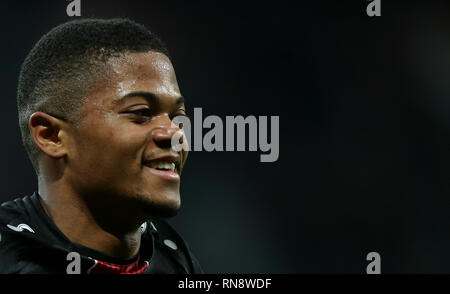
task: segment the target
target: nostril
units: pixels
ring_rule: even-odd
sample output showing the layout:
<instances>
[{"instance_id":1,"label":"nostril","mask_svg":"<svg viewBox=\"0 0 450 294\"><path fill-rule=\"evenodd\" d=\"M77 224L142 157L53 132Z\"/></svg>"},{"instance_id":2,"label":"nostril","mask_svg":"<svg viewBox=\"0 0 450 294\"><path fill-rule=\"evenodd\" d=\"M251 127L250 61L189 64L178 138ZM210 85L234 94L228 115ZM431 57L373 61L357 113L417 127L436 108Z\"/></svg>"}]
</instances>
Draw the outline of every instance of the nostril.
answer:
<instances>
[{"instance_id":1,"label":"nostril","mask_svg":"<svg viewBox=\"0 0 450 294\"><path fill-rule=\"evenodd\" d=\"M160 141L155 141L157 146L162 149L171 149L171 140L158 140Z\"/></svg>"}]
</instances>

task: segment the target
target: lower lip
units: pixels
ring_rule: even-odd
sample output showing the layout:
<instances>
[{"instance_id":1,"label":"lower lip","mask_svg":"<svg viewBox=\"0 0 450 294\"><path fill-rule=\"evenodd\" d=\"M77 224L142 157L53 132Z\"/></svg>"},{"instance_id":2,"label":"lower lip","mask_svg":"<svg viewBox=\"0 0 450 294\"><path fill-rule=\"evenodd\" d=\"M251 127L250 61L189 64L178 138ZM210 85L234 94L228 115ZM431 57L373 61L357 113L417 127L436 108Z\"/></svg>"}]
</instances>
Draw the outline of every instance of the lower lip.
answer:
<instances>
[{"instance_id":1,"label":"lower lip","mask_svg":"<svg viewBox=\"0 0 450 294\"><path fill-rule=\"evenodd\" d=\"M149 167L145 167L149 169L151 173L162 178L166 180L173 181L179 181L180 179L180 177L178 173L170 171L160 170L153 168Z\"/></svg>"}]
</instances>

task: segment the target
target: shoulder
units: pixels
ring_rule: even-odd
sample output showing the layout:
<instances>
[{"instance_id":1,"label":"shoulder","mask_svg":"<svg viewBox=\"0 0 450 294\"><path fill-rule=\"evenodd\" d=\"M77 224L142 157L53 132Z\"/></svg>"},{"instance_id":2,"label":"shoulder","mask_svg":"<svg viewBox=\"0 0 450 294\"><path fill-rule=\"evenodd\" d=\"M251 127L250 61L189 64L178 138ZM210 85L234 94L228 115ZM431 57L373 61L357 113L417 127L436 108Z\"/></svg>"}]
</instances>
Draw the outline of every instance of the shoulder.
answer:
<instances>
[{"instance_id":1,"label":"shoulder","mask_svg":"<svg viewBox=\"0 0 450 294\"><path fill-rule=\"evenodd\" d=\"M27 208L30 200L28 196L22 198L18 198L0 204L0 273L15 273L20 272L24 268L23 259L29 252L28 248L36 247L37 243L33 239L34 232L30 225L29 209Z\"/></svg>"},{"instance_id":2,"label":"shoulder","mask_svg":"<svg viewBox=\"0 0 450 294\"><path fill-rule=\"evenodd\" d=\"M29 207L31 203L31 196L26 196L22 198L18 198L0 204L0 228L7 224L20 220L25 221L29 219Z\"/></svg>"}]
</instances>

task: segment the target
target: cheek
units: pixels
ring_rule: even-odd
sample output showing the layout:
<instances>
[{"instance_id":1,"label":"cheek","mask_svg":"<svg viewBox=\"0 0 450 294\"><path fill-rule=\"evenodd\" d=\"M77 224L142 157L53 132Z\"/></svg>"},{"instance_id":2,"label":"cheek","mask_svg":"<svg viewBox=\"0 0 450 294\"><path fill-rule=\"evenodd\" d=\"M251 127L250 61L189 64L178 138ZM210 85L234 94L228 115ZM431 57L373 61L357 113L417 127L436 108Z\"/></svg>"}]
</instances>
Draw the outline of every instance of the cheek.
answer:
<instances>
[{"instance_id":1,"label":"cheek","mask_svg":"<svg viewBox=\"0 0 450 294\"><path fill-rule=\"evenodd\" d=\"M125 175L134 173L139 169L142 158L142 154L146 144L146 137L142 132L138 132L130 128L117 128L97 128L86 131L83 137L79 139L77 143L78 147L77 158L84 167L83 169L95 169L99 176L110 174L118 174Z\"/></svg>"}]
</instances>

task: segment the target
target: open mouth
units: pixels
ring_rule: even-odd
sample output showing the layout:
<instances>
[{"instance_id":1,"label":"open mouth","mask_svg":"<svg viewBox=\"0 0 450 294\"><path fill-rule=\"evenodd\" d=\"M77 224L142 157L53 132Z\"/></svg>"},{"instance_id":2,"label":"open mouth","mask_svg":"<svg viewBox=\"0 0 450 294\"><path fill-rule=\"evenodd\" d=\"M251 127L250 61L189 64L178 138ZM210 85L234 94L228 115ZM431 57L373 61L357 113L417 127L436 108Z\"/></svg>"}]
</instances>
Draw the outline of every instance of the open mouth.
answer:
<instances>
[{"instance_id":1,"label":"open mouth","mask_svg":"<svg viewBox=\"0 0 450 294\"><path fill-rule=\"evenodd\" d=\"M175 173L178 175L180 174L180 170L181 160L180 156L175 156L169 155L171 156L167 156L154 159L150 160L145 160L143 161L143 165L158 171Z\"/></svg>"},{"instance_id":2,"label":"open mouth","mask_svg":"<svg viewBox=\"0 0 450 294\"><path fill-rule=\"evenodd\" d=\"M169 171L178 173L178 169L176 164L174 162L170 162L163 160L156 160L144 163L147 166L158 170Z\"/></svg>"}]
</instances>

